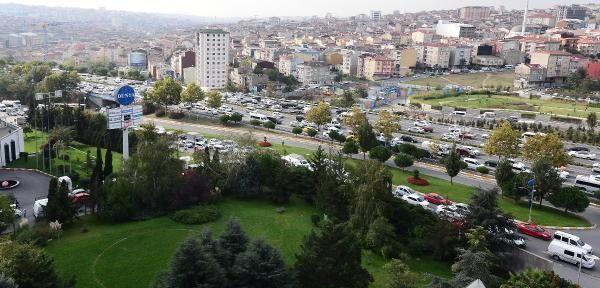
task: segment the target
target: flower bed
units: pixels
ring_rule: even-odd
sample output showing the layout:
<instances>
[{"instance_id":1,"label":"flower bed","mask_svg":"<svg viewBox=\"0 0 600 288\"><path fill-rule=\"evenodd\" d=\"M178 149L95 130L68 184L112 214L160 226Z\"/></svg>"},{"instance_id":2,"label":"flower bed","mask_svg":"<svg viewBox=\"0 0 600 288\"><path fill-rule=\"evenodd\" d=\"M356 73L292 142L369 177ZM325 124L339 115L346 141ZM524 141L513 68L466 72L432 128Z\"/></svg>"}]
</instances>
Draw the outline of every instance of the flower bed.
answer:
<instances>
[{"instance_id":1,"label":"flower bed","mask_svg":"<svg viewBox=\"0 0 600 288\"><path fill-rule=\"evenodd\" d=\"M266 141L261 141L263 142L259 142L258 145L261 147L270 147L273 145L270 142Z\"/></svg>"},{"instance_id":2,"label":"flower bed","mask_svg":"<svg viewBox=\"0 0 600 288\"><path fill-rule=\"evenodd\" d=\"M407 179L408 183L413 184L411 185L424 186L430 185L429 184L427 180L422 178L417 178L419 179L412 177L414 176L409 176Z\"/></svg>"}]
</instances>

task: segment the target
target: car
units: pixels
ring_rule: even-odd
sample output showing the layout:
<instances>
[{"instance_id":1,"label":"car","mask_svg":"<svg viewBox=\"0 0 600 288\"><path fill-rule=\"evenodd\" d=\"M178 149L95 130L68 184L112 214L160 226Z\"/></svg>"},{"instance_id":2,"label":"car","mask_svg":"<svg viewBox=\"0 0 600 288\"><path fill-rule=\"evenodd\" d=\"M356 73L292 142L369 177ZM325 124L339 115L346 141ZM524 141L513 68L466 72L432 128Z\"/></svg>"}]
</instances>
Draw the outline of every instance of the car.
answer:
<instances>
[{"instance_id":1,"label":"car","mask_svg":"<svg viewBox=\"0 0 600 288\"><path fill-rule=\"evenodd\" d=\"M594 163L592 166L592 172L599 173L600 173L600 163Z\"/></svg>"},{"instance_id":2,"label":"car","mask_svg":"<svg viewBox=\"0 0 600 288\"><path fill-rule=\"evenodd\" d=\"M559 176L559 178L563 180L567 180L570 176L570 173L567 171L561 170L557 170L557 172Z\"/></svg>"},{"instance_id":3,"label":"car","mask_svg":"<svg viewBox=\"0 0 600 288\"><path fill-rule=\"evenodd\" d=\"M581 267L591 269L595 266L595 261L597 257L586 253L584 249L578 247L572 246L559 240L553 240L549 245L546 251L546 253L550 255L556 261L560 260L568 262L577 265L581 264Z\"/></svg>"},{"instance_id":4,"label":"car","mask_svg":"<svg viewBox=\"0 0 600 288\"><path fill-rule=\"evenodd\" d=\"M488 134L482 134L480 135L482 139L489 139L490 137L490 135Z\"/></svg>"},{"instance_id":5,"label":"car","mask_svg":"<svg viewBox=\"0 0 600 288\"><path fill-rule=\"evenodd\" d=\"M569 155L576 158L584 159L595 160L596 158L596 154L585 151L572 151L568 152L568 156Z\"/></svg>"},{"instance_id":6,"label":"car","mask_svg":"<svg viewBox=\"0 0 600 288\"><path fill-rule=\"evenodd\" d=\"M414 126L419 127L427 127L431 126L431 122L424 120L418 120L420 121L416 121L412 124L414 124Z\"/></svg>"},{"instance_id":7,"label":"car","mask_svg":"<svg viewBox=\"0 0 600 288\"><path fill-rule=\"evenodd\" d=\"M527 235L547 241L551 241L552 237L548 231L534 223L520 223L517 227L518 231L523 234Z\"/></svg>"},{"instance_id":8,"label":"car","mask_svg":"<svg viewBox=\"0 0 600 288\"><path fill-rule=\"evenodd\" d=\"M485 167L484 165L480 164L478 160L473 158L464 158L463 161L467 164L467 168L472 170L476 170L480 167Z\"/></svg>"},{"instance_id":9,"label":"car","mask_svg":"<svg viewBox=\"0 0 600 288\"><path fill-rule=\"evenodd\" d=\"M574 146L576 147L570 147L570 148L566 150L570 152L572 151L585 152L590 152L590 149L586 147L578 146Z\"/></svg>"},{"instance_id":10,"label":"car","mask_svg":"<svg viewBox=\"0 0 600 288\"><path fill-rule=\"evenodd\" d=\"M484 165L491 168L496 168L498 166L498 162L495 160L488 160L484 162Z\"/></svg>"},{"instance_id":11,"label":"car","mask_svg":"<svg viewBox=\"0 0 600 288\"><path fill-rule=\"evenodd\" d=\"M455 219L461 219L462 215L457 212L455 207L451 205L440 205L436 208L435 212L438 216L446 218Z\"/></svg>"},{"instance_id":12,"label":"car","mask_svg":"<svg viewBox=\"0 0 600 288\"><path fill-rule=\"evenodd\" d=\"M426 200L430 203L437 205L451 205L453 202L449 200L444 198L438 194L436 193L429 193L425 195L424 198Z\"/></svg>"},{"instance_id":13,"label":"car","mask_svg":"<svg viewBox=\"0 0 600 288\"><path fill-rule=\"evenodd\" d=\"M403 134L400 138L401 141L409 143L418 143L418 141L412 137L410 136L404 135Z\"/></svg>"},{"instance_id":14,"label":"car","mask_svg":"<svg viewBox=\"0 0 600 288\"><path fill-rule=\"evenodd\" d=\"M422 134L426 132L425 131L422 127L418 127L414 126L415 127L411 127L406 130L409 132Z\"/></svg>"},{"instance_id":15,"label":"car","mask_svg":"<svg viewBox=\"0 0 600 288\"><path fill-rule=\"evenodd\" d=\"M459 140L459 136L457 134L451 133L446 133L442 135L442 140L451 141L457 141Z\"/></svg>"},{"instance_id":16,"label":"car","mask_svg":"<svg viewBox=\"0 0 600 288\"><path fill-rule=\"evenodd\" d=\"M408 195L415 194L415 191L411 188L410 187L401 185L402 186L397 186L395 190L392 192L395 197L400 198L405 195Z\"/></svg>"},{"instance_id":17,"label":"car","mask_svg":"<svg viewBox=\"0 0 600 288\"><path fill-rule=\"evenodd\" d=\"M498 240L508 245L516 246L522 248L526 248L526 242L524 238L516 234L514 230L511 230L507 228L493 227L488 228L488 233Z\"/></svg>"},{"instance_id":18,"label":"car","mask_svg":"<svg viewBox=\"0 0 600 288\"><path fill-rule=\"evenodd\" d=\"M455 204L450 205L454 207L455 211L464 217L468 215L470 212L470 208L468 204L462 203L453 203Z\"/></svg>"},{"instance_id":19,"label":"car","mask_svg":"<svg viewBox=\"0 0 600 288\"><path fill-rule=\"evenodd\" d=\"M407 195L402 196L402 200L403 200L412 205L419 206L420 206L425 209L428 209L429 207L429 202L422 196L418 194L414 193L413 194Z\"/></svg>"}]
</instances>

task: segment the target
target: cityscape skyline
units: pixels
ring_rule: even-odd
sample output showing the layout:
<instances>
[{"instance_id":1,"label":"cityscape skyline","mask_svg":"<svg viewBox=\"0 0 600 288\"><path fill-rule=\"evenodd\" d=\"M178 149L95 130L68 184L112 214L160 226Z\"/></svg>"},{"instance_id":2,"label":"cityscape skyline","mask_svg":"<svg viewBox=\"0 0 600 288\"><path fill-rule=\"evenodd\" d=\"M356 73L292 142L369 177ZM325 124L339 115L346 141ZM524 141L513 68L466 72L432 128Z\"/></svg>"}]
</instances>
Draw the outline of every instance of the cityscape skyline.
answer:
<instances>
[{"instance_id":1,"label":"cityscape skyline","mask_svg":"<svg viewBox=\"0 0 600 288\"><path fill-rule=\"evenodd\" d=\"M106 0L102 1L96 0L75 1L69 0L54 0L50 1L38 0L22 0L17 3L13 0L0 0L0 4L15 3L13 4L60 7L95 9L100 8L132 12L175 14L211 17L239 17L243 18L281 16L294 17L311 16L315 15L322 16L329 12L334 16L343 17L367 13L372 10L379 10L386 14L390 14L394 11L405 13L433 10L442 10L455 9L466 6L504 6L508 9L523 9L526 1L518 0L495 0L491 1L473 0L439 3L438 1L426 0L413 3L408 7L402 3L392 3L386 0L374 0L367 3L361 3L355 0L345 1L334 0L323 3L315 0L297 1L287 1L285 10L280 8L275 0L269 0L261 1L261 5L247 1L235 0L224 1L210 4L177 0L168 2L168 6L162 1L143 1L139 0L127 1ZM530 0L530 9L540 9L547 8L560 4L582 4L589 3L589 0Z\"/></svg>"}]
</instances>

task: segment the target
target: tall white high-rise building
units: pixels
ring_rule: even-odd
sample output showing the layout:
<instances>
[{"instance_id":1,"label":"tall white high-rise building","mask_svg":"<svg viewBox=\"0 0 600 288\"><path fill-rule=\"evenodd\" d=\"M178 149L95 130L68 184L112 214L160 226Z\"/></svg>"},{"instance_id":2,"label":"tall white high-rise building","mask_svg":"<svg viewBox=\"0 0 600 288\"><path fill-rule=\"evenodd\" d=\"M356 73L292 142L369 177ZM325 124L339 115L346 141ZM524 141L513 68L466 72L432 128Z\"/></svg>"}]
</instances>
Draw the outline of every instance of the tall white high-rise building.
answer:
<instances>
[{"instance_id":1,"label":"tall white high-rise building","mask_svg":"<svg viewBox=\"0 0 600 288\"><path fill-rule=\"evenodd\" d=\"M196 84L206 90L222 89L226 87L227 81L227 67L229 59L230 33L219 29L202 29L197 32L195 44L196 52Z\"/></svg>"}]
</instances>

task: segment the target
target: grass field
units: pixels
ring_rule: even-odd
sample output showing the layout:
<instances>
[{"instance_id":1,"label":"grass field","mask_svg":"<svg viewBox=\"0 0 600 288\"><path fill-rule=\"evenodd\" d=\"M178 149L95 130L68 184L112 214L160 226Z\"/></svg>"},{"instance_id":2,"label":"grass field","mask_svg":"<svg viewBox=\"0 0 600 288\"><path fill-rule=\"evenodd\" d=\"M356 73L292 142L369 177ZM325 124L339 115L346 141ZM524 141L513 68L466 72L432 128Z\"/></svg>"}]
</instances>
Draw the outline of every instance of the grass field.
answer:
<instances>
[{"instance_id":1,"label":"grass field","mask_svg":"<svg viewBox=\"0 0 600 288\"><path fill-rule=\"evenodd\" d=\"M488 109L503 109L521 111L528 111L584 118L591 112L600 113L600 108L589 107L582 104L558 100L550 100L530 99L513 96L503 95L462 95L458 96L454 96L438 99L424 100L422 96L413 97L412 100L417 102L434 105L438 105L459 108Z\"/></svg>"},{"instance_id":2,"label":"grass field","mask_svg":"<svg viewBox=\"0 0 600 288\"><path fill-rule=\"evenodd\" d=\"M181 225L165 217L143 221L120 224L108 224L87 218L67 230L61 239L51 242L46 248L49 254L54 257L59 273L64 277L69 277L76 270L77 287L120 288L148 287L158 272L165 269L174 250L187 237L197 234L205 228L211 228L216 235L221 233L228 219L235 217L239 219L245 229L252 238L263 237L280 250L286 262L292 265L304 236L310 233L313 226L310 220L310 215L319 213L316 209L296 199L286 206L286 211L280 214L275 211L277 206L262 202L252 202L227 199L217 205L223 216L216 222L200 226ZM426 258L414 258L407 262L414 271L431 273L448 278L451 274L449 263L436 261ZM383 288L387 277L382 268L385 262L382 258L370 252L364 251L363 264L373 275L376 280L372 287ZM89 231L85 233L81 232L82 227L86 227Z\"/></svg>"},{"instance_id":3,"label":"grass field","mask_svg":"<svg viewBox=\"0 0 600 288\"><path fill-rule=\"evenodd\" d=\"M77 142L71 142L68 150L63 149L59 150L61 155L69 155L71 162L70 162L72 170L78 172L82 178L88 177L85 166L87 151L91 152L92 159L96 158L96 148ZM56 170L57 165L65 165L69 168L69 161L60 160L56 158L52 159L52 171L50 172L47 166L45 171L42 164L41 149L39 160L36 164L36 156L30 155L29 159L20 159L9 164L8 168L24 168L44 170L44 171L61 177L63 174L61 169L59 169L58 174ZM47 134L39 131L35 131L25 135L25 151L31 154L36 152L36 147L40 147L43 143L47 142ZM122 153L112 152L113 162L113 170L118 171L122 168L123 160ZM102 149L103 162L106 153L106 149Z\"/></svg>"},{"instance_id":4,"label":"grass field","mask_svg":"<svg viewBox=\"0 0 600 288\"><path fill-rule=\"evenodd\" d=\"M406 82L406 84L410 84L434 87L443 87L449 84L458 85L465 87L471 87L476 89L494 87L513 87L514 72L490 72L488 73L477 73L459 74L443 75L410 81Z\"/></svg>"}]
</instances>

